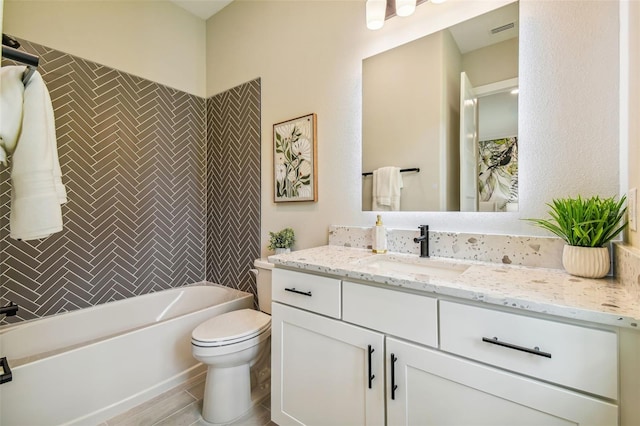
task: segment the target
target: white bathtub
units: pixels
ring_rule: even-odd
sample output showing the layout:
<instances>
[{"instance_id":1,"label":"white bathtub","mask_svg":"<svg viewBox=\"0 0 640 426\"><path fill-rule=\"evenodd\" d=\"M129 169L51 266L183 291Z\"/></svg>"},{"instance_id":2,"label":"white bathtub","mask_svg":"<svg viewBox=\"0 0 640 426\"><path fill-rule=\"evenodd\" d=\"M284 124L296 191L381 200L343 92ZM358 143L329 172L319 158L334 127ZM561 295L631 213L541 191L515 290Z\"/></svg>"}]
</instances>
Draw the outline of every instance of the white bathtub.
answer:
<instances>
[{"instance_id":1,"label":"white bathtub","mask_svg":"<svg viewBox=\"0 0 640 426\"><path fill-rule=\"evenodd\" d=\"M7 356L14 380L0 385L0 426L20 425L97 424L157 395L201 373L205 369L192 357L190 340L192 330L206 319L229 311L253 307L253 298L251 294L216 285L193 285L140 296L28 322L0 330L0 356Z\"/></svg>"}]
</instances>

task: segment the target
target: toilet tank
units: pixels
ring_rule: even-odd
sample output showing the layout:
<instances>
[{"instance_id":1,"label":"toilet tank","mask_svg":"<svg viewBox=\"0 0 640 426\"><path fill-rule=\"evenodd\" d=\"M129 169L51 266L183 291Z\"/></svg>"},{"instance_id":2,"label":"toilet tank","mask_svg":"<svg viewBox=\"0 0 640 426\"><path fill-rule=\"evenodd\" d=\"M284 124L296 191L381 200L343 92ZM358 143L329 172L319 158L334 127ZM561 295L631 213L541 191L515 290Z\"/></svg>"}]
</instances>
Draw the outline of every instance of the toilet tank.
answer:
<instances>
[{"instance_id":1,"label":"toilet tank","mask_svg":"<svg viewBox=\"0 0 640 426\"><path fill-rule=\"evenodd\" d=\"M271 314L271 309L272 295L271 291L272 287L272 270L274 266L273 264L268 262L268 260L263 258L254 260L254 265L257 271L256 275L257 293L259 308L263 313Z\"/></svg>"}]
</instances>

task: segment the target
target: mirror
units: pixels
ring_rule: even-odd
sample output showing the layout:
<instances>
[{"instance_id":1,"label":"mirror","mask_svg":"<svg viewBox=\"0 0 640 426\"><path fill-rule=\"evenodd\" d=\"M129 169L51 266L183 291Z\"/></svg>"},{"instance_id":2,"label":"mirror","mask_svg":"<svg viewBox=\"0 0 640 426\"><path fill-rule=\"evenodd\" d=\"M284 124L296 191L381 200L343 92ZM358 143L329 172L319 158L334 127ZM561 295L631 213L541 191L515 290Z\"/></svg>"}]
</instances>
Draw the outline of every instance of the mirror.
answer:
<instances>
[{"instance_id":1,"label":"mirror","mask_svg":"<svg viewBox=\"0 0 640 426\"><path fill-rule=\"evenodd\" d=\"M517 211L519 195L517 175L518 153L518 6L517 2L363 60L362 211Z\"/></svg>"}]
</instances>

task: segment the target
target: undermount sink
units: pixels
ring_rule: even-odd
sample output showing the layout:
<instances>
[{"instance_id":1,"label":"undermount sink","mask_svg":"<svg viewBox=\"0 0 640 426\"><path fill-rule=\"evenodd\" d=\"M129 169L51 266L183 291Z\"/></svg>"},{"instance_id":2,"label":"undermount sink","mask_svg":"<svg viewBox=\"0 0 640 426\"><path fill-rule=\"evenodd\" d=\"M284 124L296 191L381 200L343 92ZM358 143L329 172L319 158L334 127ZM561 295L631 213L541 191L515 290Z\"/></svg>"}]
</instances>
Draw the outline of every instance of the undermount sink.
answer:
<instances>
[{"instance_id":1,"label":"undermount sink","mask_svg":"<svg viewBox=\"0 0 640 426\"><path fill-rule=\"evenodd\" d=\"M458 276L468 269L468 265L464 265L452 264L426 258L410 258L390 256L370 258L360 262L363 265L376 270L377 273L382 274L386 271L393 273L433 276L443 278L454 278Z\"/></svg>"}]
</instances>

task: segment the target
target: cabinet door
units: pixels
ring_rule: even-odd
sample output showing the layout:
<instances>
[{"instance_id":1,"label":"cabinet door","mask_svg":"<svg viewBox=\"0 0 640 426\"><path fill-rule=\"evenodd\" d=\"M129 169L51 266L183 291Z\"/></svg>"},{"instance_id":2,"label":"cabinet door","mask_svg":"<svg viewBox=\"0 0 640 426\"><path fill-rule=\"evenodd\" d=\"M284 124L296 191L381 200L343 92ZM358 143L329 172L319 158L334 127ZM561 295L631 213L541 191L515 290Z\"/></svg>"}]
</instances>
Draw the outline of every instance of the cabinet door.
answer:
<instances>
[{"instance_id":1,"label":"cabinet door","mask_svg":"<svg viewBox=\"0 0 640 426\"><path fill-rule=\"evenodd\" d=\"M384 425L384 338L382 334L280 304L275 302L272 306L272 379L271 412L272 420L280 426L291 425Z\"/></svg>"},{"instance_id":2,"label":"cabinet door","mask_svg":"<svg viewBox=\"0 0 640 426\"><path fill-rule=\"evenodd\" d=\"M403 425L492 425L613 425L618 423L618 407L600 400L480 364L393 339L387 337L387 379L389 388L387 394L387 421L388 426Z\"/></svg>"}]
</instances>

